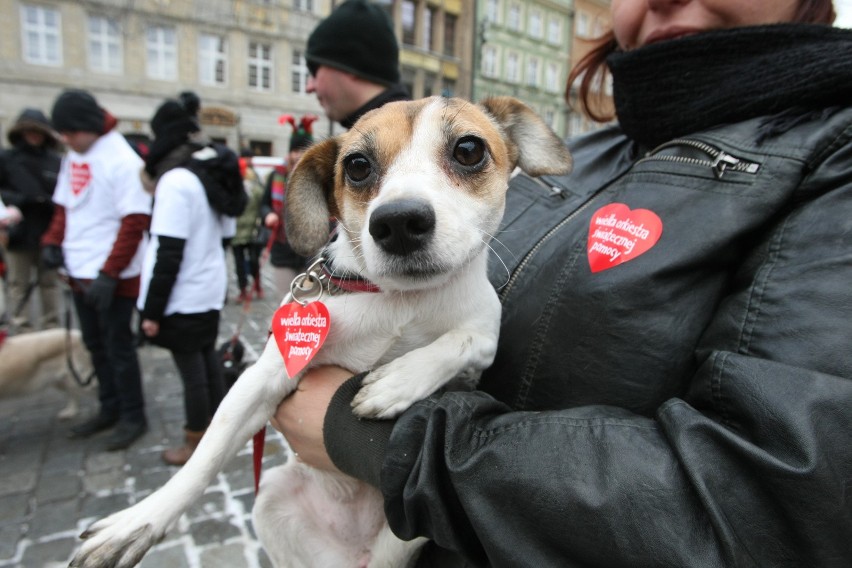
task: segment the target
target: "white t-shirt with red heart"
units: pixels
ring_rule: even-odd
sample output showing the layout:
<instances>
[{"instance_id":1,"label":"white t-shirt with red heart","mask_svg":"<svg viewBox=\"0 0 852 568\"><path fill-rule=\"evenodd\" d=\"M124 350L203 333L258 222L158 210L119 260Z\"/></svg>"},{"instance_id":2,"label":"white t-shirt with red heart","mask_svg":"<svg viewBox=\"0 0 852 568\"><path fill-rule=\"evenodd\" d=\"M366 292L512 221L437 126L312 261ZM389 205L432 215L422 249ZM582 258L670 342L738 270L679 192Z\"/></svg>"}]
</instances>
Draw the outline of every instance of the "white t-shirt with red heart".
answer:
<instances>
[{"instance_id":1,"label":"white t-shirt with red heart","mask_svg":"<svg viewBox=\"0 0 852 568\"><path fill-rule=\"evenodd\" d=\"M186 168L175 168L162 175L157 184L151 224L151 241L144 258L140 292L137 303L140 310L144 309L150 282L156 262L160 236L185 240L183 255L176 280L169 296L164 315L170 315L175 313L192 314L222 309L227 290L227 272L225 254L222 244L223 239L235 235L236 218L222 215L212 209L208 202L205 190L199 178Z\"/></svg>"},{"instance_id":2,"label":"white t-shirt with red heart","mask_svg":"<svg viewBox=\"0 0 852 568\"><path fill-rule=\"evenodd\" d=\"M119 132L113 130L99 138L85 154L69 151L63 159L53 200L66 209L66 225L62 247L67 270L72 277L80 279L95 279L111 252L123 218L129 214L151 214L151 196L144 191L140 177L143 162ZM140 275L143 254L146 242L143 238L132 261L119 275L123 279Z\"/></svg>"}]
</instances>

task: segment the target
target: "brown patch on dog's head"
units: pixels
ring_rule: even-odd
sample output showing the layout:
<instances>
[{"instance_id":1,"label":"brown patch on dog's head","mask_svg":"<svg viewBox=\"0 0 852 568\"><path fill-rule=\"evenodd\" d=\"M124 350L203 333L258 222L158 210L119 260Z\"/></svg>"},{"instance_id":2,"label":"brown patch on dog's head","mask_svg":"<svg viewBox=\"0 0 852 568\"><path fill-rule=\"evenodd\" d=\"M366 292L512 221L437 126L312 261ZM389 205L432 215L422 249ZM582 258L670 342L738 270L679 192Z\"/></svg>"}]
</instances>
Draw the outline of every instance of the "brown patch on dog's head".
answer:
<instances>
[{"instance_id":1,"label":"brown patch on dog's head","mask_svg":"<svg viewBox=\"0 0 852 568\"><path fill-rule=\"evenodd\" d=\"M570 172L572 164L572 158L564 144L534 111L520 101L511 97L489 97L481 102L482 107L488 111L505 130L505 139L510 148L510 155L514 156L516 163L523 171L532 176L538 176L548 174L564 174Z\"/></svg>"}]
</instances>

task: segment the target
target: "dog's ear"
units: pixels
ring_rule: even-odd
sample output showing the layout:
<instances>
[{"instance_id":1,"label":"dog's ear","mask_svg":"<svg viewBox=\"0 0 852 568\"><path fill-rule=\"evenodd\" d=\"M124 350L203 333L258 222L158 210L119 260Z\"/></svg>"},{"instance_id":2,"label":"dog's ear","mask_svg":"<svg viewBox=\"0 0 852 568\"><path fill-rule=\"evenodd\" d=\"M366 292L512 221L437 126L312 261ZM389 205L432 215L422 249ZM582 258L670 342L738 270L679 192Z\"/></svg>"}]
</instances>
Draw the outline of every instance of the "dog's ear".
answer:
<instances>
[{"instance_id":1,"label":"dog's ear","mask_svg":"<svg viewBox=\"0 0 852 568\"><path fill-rule=\"evenodd\" d=\"M533 110L519 100L512 97L488 97L480 103L497 121L504 129L510 151L516 156L517 164L523 171L532 176L565 174L571 171L572 159L565 145L559 138Z\"/></svg>"},{"instance_id":2,"label":"dog's ear","mask_svg":"<svg viewBox=\"0 0 852 568\"><path fill-rule=\"evenodd\" d=\"M331 215L336 214L336 207L334 203L334 174L338 148L337 139L331 138L310 147L301 158L290 176L286 195L285 224L288 242L297 253L306 257L314 256L326 243L329 237L329 223Z\"/></svg>"}]
</instances>

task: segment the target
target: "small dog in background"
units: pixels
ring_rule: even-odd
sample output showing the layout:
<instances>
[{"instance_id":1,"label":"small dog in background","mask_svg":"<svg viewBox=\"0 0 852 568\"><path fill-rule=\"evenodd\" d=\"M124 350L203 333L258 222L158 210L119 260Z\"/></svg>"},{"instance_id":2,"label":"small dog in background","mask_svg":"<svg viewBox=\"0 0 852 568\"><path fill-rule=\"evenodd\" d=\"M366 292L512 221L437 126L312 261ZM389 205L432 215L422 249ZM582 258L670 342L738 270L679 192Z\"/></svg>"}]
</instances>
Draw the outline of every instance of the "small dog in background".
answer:
<instances>
[{"instance_id":1,"label":"small dog in background","mask_svg":"<svg viewBox=\"0 0 852 568\"><path fill-rule=\"evenodd\" d=\"M232 387L248 365L244 360L245 354L245 347L239 337L235 336L221 343L217 351L217 358L220 364L225 384L226 392Z\"/></svg>"},{"instance_id":2,"label":"small dog in background","mask_svg":"<svg viewBox=\"0 0 852 568\"><path fill-rule=\"evenodd\" d=\"M499 229L510 175L517 166L531 175L568 173L571 157L561 141L530 108L514 98L496 96L477 105L461 99L435 97L416 101L390 103L365 115L347 132L314 145L304 154L289 180L287 215L288 240L297 252L310 257L327 242L329 216L337 218L341 230L322 252L323 272L338 290L320 298L328 311L329 323L328 336L309 365L333 364L355 371L371 369L353 403L353 412L365 418L391 418L455 379L470 387L494 360L502 308L486 273L490 237ZM254 510L255 528L275 566L357 567L403 567L424 539L404 543L392 534L384 517L382 497L377 489L343 474L318 471L295 459L264 472ZM296 388L300 374L288 378L275 332L256 363L250 366L225 397L192 458L165 486L137 504L93 524L81 537L87 539L70 565L83 568L134 566L204 491L229 459L272 417L279 403ZM272 324L290 334L284 315Z\"/></svg>"},{"instance_id":3,"label":"small dog in background","mask_svg":"<svg viewBox=\"0 0 852 568\"><path fill-rule=\"evenodd\" d=\"M68 360L70 348L70 358L79 376L84 379L91 376L92 370L91 359L82 339L80 331L56 328L10 336L6 337L0 348L0 399L23 395L41 390L51 386L58 388L65 392L68 398L66 406L58 413L57 417L64 420L75 417L79 410L79 399L84 389L72 375Z\"/></svg>"}]
</instances>

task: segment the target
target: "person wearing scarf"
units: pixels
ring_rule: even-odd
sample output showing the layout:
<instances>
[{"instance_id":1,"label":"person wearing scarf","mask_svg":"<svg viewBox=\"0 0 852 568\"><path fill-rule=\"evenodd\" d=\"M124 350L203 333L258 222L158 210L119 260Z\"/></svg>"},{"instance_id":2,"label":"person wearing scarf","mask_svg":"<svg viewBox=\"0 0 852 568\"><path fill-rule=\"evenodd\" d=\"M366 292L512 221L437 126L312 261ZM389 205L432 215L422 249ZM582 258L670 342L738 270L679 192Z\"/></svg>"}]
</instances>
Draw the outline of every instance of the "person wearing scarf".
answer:
<instances>
[{"instance_id":1,"label":"person wearing scarf","mask_svg":"<svg viewBox=\"0 0 852 568\"><path fill-rule=\"evenodd\" d=\"M275 422L301 460L316 467L336 468L381 488L390 527L400 538L428 537L414 565L422 566L680 566L795 566L844 567L852 565L849 489L852 474L852 148L852 30L830 28L835 13L829 0L612 0L612 32L575 71L581 102L592 103L598 72L612 72L616 123L569 142L575 169L566 177L513 178L490 270L504 308L496 360L473 392L437 392L391 421L356 420L349 405L367 369L318 368L302 379L299 390L279 407ZM612 119L599 106L592 110L603 120Z\"/></svg>"}]
</instances>

